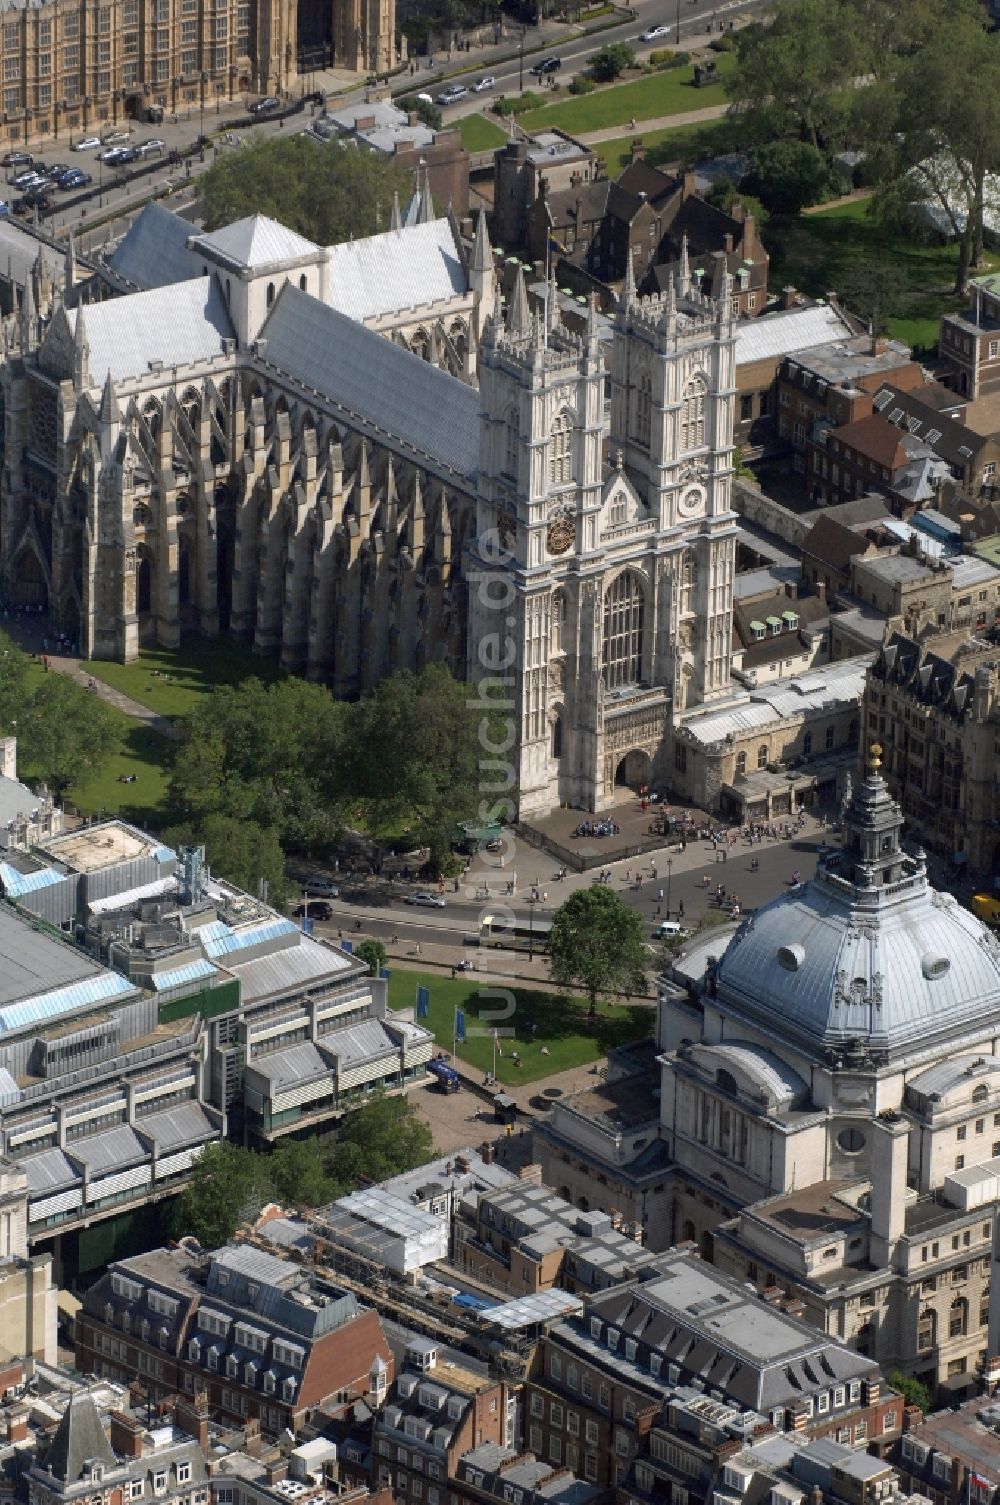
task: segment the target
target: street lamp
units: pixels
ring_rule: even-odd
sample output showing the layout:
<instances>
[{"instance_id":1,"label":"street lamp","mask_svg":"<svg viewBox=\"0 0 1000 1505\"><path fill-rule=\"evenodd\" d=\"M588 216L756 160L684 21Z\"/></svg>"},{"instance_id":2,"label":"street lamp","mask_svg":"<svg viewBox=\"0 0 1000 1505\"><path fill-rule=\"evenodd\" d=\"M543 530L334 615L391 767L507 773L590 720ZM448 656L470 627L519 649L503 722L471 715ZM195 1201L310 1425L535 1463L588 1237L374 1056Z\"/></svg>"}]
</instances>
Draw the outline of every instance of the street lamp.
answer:
<instances>
[{"instance_id":1,"label":"street lamp","mask_svg":"<svg viewBox=\"0 0 1000 1505\"><path fill-rule=\"evenodd\" d=\"M681 31L681 5L680 0L676 0L676 13L675 36L675 46L680 43Z\"/></svg>"},{"instance_id":2,"label":"street lamp","mask_svg":"<svg viewBox=\"0 0 1000 1505\"><path fill-rule=\"evenodd\" d=\"M526 26L522 23L520 29L519 68L519 93L523 93L523 86L524 45L526 30Z\"/></svg>"},{"instance_id":3,"label":"street lamp","mask_svg":"<svg viewBox=\"0 0 1000 1505\"><path fill-rule=\"evenodd\" d=\"M666 863L667 871L666 900L666 917L669 919L671 911L671 884L672 860L669 856Z\"/></svg>"}]
</instances>

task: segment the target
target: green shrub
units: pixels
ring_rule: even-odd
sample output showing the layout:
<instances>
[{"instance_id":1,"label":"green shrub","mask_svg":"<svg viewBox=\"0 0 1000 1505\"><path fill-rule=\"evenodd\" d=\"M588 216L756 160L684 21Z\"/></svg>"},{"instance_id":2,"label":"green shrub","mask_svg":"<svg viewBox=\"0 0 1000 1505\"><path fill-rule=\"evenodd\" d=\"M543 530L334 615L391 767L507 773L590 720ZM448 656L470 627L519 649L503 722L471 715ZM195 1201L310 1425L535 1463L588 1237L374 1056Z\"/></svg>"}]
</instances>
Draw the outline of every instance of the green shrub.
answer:
<instances>
[{"instance_id":1,"label":"green shrub","mask_svg":"<svg viewBox=\"0 0 1000 1505\"><path fill-rule=\"evenodd\" d=\"M614 42L606 44L595 53L591 60L590 71L593 78L600 82L609 82L620 76L625 70L635 65L635 51L626 43Z\"/></svg>"},{"instance_id":2,"label":"green shrub","mask_svg":"<svg viewBox=\"0 0 1000 1505\"><path fill-rule=\"evenodd\" d=\"M581 72L573 77L569 85L569 92L574 95L579 96L588 94L594 91L596 86L592 80Z\"/></svg>"},{"instance_id":3,"label":"green shrub","mask_svg":"<svg viewBox=\"0 0 1000 1505\"><path fill-rule=\"evenodd\" d=\"M732 33L726 32L710 39L709 46L713 51L720 52L729 52L735 50L737 44L735 38Z\"/></svg>"},{"instance_id":4,"label":"green shrub","mask_svg":"<svg viewBox=\"0 0 1000 1505\"><path fill-rule=\"evenodd\" d=\"M538 94L530 90L519 96L508 97L504 96L499 97L494 101L492 106L494 113L503 116L517 115L539 108L543 105L551 103L551 98L543 98Z\"/></svg>"},{"instance_id":5,"label":"green shrub","mask_svg":"<svg viewBox=\"0 0 1000 1505\"><path fill-rule=\"evenodd\" d=\"M657 67L672 63L675 55L672 49L653 49L648 56L648 61L652 66Z\"/></svg>"}]
</instances>

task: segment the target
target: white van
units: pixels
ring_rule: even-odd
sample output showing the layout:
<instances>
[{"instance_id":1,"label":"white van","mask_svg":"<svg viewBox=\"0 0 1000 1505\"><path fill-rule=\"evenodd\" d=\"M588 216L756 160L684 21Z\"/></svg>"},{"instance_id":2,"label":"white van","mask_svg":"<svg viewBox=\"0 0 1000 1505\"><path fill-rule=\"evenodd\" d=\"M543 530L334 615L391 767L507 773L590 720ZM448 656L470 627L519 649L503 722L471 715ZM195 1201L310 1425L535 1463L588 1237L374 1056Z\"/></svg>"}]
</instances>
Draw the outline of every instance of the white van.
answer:
<instances>
[{"instance_id":1,"label":"white van","mask_svg":"<svg viewBox=\"0 0 1000 1505\"><path fill-rule=\"evenodd\" d=\"M653 931L653 940L663 940L671 938L683 938L689 936L689 932L679 921L667 920L662 920Z\"/></svg>"}]
</instances>

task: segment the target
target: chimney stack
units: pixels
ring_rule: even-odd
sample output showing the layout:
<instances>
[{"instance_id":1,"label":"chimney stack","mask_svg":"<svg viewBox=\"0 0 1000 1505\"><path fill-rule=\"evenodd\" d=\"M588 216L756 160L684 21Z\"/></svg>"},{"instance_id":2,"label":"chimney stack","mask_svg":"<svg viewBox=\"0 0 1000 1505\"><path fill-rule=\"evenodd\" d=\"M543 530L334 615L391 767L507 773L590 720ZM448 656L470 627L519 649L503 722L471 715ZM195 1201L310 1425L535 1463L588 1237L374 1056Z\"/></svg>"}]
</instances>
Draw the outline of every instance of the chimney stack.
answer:
<instances>
[{"instance_id":1,"label":"chimney stack","mask_svg":"<svg viewBox=\"0 0 1000 1505\"><path fill-rule=\"evenodd\" d=\"M136 1417L121 1411L113 1411L110 1415L110 1444L113 1451L120 1457L136 1459L142 1457L142 1443L143 1427Z\"/></svg>"},{"instance_id":2,"label":"chimney stack","mask_svg":"<svg viewBox=\"0 0 1000 1505\"><path fill-rule=\"evenodd\" d=\"M175 1408L174 1423L177 1428L196 1440L202 1450L207 1450L209 1437L209 1409L207 1392L201 1390L193 1398L179 1398Z\"/></svg>"},{"instance_id":3,"label":"chimney stack","mask_svg":"<svg viewBox=\"0 0 1000 1505\"><path fill-rule=\"evenodd\" d=\"M885 354L888 348L888 340L886 336L882 334L873 334L871 344L871 355L877 357Z\"/></svg>"}]
</instances>

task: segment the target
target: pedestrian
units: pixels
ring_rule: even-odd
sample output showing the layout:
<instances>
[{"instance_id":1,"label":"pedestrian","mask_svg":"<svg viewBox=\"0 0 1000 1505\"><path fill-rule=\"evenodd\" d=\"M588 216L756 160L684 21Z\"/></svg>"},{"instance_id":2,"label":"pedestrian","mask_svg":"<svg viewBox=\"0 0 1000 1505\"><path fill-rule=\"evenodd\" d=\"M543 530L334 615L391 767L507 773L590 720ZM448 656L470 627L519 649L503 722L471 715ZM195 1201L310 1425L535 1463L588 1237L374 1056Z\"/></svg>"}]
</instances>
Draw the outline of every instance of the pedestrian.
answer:
<instances>
[{"instance_id":1,"label":"pedestrian","mask_svg":"<svg viewBox=\"0 0 1000 1505\"><path fill-rule=\"evenodd\" d=\"M415 953L417 957L421 957L421 944L417 941L415 948Z\"/></svg>"},{"instance_id":2,"label":"pedestrian","mask_svg":"<svg viewBox=\"0 0 1000 1505\"><path fill-rule=\"evenodd\" d=\"M726 863L728 859L728 850L724 849L723 852L723 862Z\"/></svg>"},{"instance_id":3,"label":"pedestrian","mask_svg":"<svg viewBox=\"0 0 1000 1505\"><path fill-rule=\"evenodd\" d=\"M683 919L685 911L683 899L680 899L678 905L678 918Z\"/></svg>"}]
</instances>

